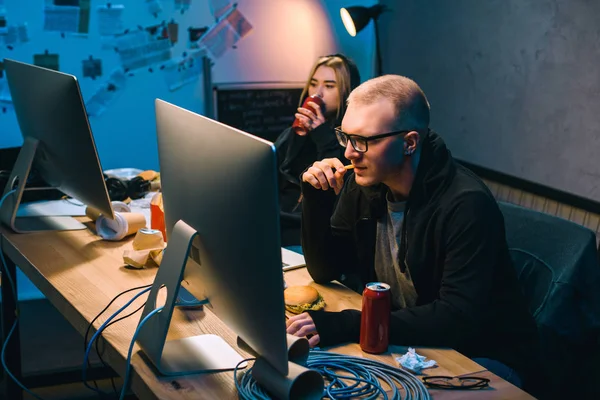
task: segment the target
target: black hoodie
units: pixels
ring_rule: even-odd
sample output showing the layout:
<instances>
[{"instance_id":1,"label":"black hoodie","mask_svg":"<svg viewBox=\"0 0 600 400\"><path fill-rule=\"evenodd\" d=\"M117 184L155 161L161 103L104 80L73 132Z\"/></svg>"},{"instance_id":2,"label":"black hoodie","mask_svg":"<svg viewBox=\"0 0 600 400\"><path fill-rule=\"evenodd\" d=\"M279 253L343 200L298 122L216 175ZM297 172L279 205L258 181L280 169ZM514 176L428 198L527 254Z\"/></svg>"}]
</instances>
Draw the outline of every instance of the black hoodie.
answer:
<instances>
[{"instance_id":1,"label":"black hoodie","mask_svg":"<svg viewBox=\"0 0 600 400\"><path fill-rule=\"evenodd\" d=\"M456 163L440 137L431 131L424 140L419 165L407 202L403 227L406 246L401 246L399 256L406 261L418 296L416 307L392 311L390 327L390 343L399 345L451 347L469 357L485 357L497 360L515 369L525 379L536 359L537 333L534 321L527 309L507 247L503 217L493 196L482 181L470 171ZM336 279L360 293L367 282L376 280L374 261L377 220L385 214L387 186L362 187L356 184L353 174L349 174L339 198L331 191L317 190L303 183L302 242L308 270L315 282L322 284ZM322 347L349 341L359 342L361 313L355 309L339 312L310 312L320 337Z\"/></svg>"}]
</instances>

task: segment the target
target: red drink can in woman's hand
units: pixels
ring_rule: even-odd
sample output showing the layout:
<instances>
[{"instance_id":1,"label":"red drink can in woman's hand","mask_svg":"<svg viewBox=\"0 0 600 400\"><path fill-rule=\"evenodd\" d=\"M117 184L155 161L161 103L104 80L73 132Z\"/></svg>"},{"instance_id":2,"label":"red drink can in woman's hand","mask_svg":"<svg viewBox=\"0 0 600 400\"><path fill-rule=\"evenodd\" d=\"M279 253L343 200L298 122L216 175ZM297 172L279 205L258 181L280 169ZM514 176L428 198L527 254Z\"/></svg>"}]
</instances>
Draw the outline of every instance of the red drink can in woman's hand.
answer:
<instances>
[{"instance_id":1,"label":"red drink can in woman's hand","mask_svg":"<svg viewBox=\"0 0 600 400\"><path fill-rule=\"evenodd\" d=\"M324 102L322 98L317 94L310 96L306 97L301 107L312 111L316 116L317 112L313 107L308 105L309 102L313 102L319 106L323 113ZM306 128L298 118L293 121L292 127L297 134L303 135L307 132Z\"/></svg>"},{"instance_id":2,"label":"red drink can in woman's hand","mask_svg":"<svg viewBox=\"0 0 600 400\"><path fill-rule=\"evenodd\" d=\"M363 351L370 353L378 354L387 351L389 340L389 330L391 306L390 287L388 284L380 282L372 282L367 284L363 292L360 338L360 346Z\"/></svg>"}]
</instances>

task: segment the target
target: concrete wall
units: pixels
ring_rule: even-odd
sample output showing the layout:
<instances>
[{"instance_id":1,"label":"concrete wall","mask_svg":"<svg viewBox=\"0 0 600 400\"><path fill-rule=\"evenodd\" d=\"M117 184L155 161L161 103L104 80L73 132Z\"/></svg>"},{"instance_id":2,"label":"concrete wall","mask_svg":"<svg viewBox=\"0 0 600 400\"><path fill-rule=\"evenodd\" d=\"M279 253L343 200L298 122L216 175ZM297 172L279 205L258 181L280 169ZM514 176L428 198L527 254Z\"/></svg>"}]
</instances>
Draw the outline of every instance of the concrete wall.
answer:
<instances>
[{"instance_id":1,"label":"concrete wall","mask_svg":"<svg viewBox=\"0 0 600 400\"><path fill-rule=\"evenodd\" d=\"M380 25L384 72L406 75L416 80L428 95L432 108L432 126L444 136L456 157L492 169L595 200L600 201L600 78L600 2L593 0L404 0L400 2L383 0L392 11L381 16Z\"/></svg>"}]
</instances>

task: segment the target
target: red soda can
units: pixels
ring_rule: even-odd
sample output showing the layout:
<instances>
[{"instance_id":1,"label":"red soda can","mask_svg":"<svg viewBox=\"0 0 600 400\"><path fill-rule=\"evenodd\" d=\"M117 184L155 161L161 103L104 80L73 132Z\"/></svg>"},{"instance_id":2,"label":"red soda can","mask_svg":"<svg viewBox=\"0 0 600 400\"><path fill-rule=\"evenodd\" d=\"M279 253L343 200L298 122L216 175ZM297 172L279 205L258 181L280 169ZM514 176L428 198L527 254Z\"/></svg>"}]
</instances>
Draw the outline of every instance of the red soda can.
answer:
<instances>
[{"instance_id":1,"label":"red soda can","mask_svg":"<svg viewBox=\"0 0 600 400\"><path fill-rule=\"evenodd\" d=\"M317 94L310 96L306 97L301 107L312 111L316 116L317 112L313 107L308 105L309 102L313 102L319 106L323 113L324 102L322 98ZM292 127L297 134L304 136L307 131L305 127L297 117L293 122Z\"/></svg>"},{"instance_id":2,"label":"red soda can","mask_svg":"<svg viewBox=\"0 0 600 400\"><path fill-rule=\"evenodd\" d=\"M389 330L391 306L390 287L388 284L380 282L372 282L367 284L363 292L360 338L360 346L363 351L376 354L386 352L389 344Z\"/></svg>"}]
</instances>

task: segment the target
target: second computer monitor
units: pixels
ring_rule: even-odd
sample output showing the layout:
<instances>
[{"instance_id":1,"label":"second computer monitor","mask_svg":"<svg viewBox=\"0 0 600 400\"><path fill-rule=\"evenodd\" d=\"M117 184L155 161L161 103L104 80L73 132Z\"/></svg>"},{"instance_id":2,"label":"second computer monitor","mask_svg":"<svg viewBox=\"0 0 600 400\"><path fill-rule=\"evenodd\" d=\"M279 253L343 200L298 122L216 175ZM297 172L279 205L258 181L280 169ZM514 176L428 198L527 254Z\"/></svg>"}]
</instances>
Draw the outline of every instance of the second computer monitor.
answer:
<instances>
[{"instance_id":1,"label":"second computer monitor","mask_svg":"<svg viewBox=\"0 0 600 400\"><path fill-rule=\"evenodd\" d=\"M156 115L160 168L168 237L177 221L182 220L198 232L197 239L190 252L190 259L184 273L184 287L199 299L208 298L209 308L251 347L283 375L287 375L288 367L279 228L279 214L276 155L274 146L269 142L205 117L156 99Z\"/></svg>"},{"instance_id":2,"label":"second computer monitor","mask_svg":"<svg viewBox=\"0 0 600 400\"><path fill-rule=\"evenodd\" d=\"M4 65L15 111L24 142L4 194L16 190L11 196L7 197L0 213L2 221L18 232L57 229L78 229L86 227L69 217L36 217L17 218L16 213L25 185L25 181L33 167L48 185L97 209L111 220L114 216L93 137L76 77L68 74L13 60L5 59Z\"/></svg>"}]
</instances>

